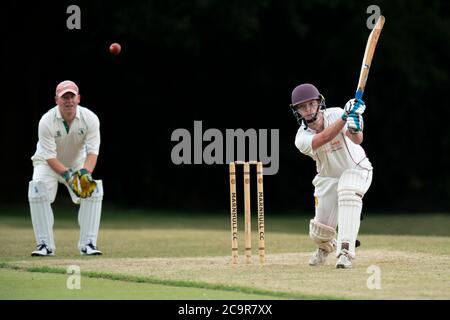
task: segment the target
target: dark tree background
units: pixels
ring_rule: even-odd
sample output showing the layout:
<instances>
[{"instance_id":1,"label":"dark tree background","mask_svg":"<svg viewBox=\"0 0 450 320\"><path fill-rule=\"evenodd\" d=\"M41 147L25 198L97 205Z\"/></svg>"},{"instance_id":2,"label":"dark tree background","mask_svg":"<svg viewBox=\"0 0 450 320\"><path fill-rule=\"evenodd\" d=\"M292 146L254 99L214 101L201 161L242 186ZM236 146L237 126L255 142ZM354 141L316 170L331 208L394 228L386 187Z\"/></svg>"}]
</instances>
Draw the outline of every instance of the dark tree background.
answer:
<instances>
[{"instance_id":1,"label":"dark tree background","mask_svg":"<svg viewBox=\"0 0 450 320\"><path fill-rule=\"evenodd\" d=\"M26 204L28 183L32 173L31 155L35 152L38 120L54 103L54 90L57 83L66 79L74 80L80 87L83 105L93 110L101 119L102 145L95 177L104 179L106 201L130 207L142 207L189 211L197 210L222 211L228 209L228 167L224 165L174 165L171 161L171 132L180 127L193 132L193 120L203 120L203 128L234 129L280 129L280 167L277 175L265 177L266 205L269 212L313 210L312 181L315 174L314 162L297 151L294 145L297 124L288 106L292 89L302 82L313 82L326 97L328 106L343 106L354 94L368 34L366 8L373 4L379 5L386 21L375 55L364 98L366 102L364 147L375 168L373 183L366 197L366 210L389 212L448 211L450 194L450 136L447 122L450 116L449 95L450 25L448 1L351 1L245 0L121 1L78 1L72 0L1 4L1 72L2 78L0 124L2 182L0 200L3 205ZM81 7L81 30L68 30L66 8L73 3ZM111 42L120 42L123 50L119 56L109 55L108 48Z\"/></svg>"}]
</instances>

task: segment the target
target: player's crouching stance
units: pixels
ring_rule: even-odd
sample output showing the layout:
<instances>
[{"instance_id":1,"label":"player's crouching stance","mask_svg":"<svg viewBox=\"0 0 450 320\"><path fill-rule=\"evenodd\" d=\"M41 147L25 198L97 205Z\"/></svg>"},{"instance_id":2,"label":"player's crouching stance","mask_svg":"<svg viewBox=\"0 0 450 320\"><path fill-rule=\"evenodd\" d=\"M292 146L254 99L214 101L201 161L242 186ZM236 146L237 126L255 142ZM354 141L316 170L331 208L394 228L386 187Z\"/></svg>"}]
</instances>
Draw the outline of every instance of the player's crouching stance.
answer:
<instances>
[{"instance_id":1,"label":"player's crouching stance","mask_svg":"<svg viewBox=\"0 0 450 320\"><path fill-rule=\"evenodd\" d=\"M363 120L362 115L365 109L364 101L352 99L348 101L343 110L339 108L330 108L326 109L324 97L320 94L316 87L310 84L303 84L296 87L292 93L292 110L300 125L295 141L295 145L302 153L311 157L316 161L317 174L312 182L315 188L314 196L316 201L315 216L310 222L310 237L317 244L317 249L310 258L309 265L314 266L323 265L328 255L336 250L337 261L336 268L351 268L355 254L356 238L359 230L363 196L371 185L373 168L363 149L360 145L363 140Z\"/></svg>"},{"instance_id":2,"label":"player's crouching stance","mask_svg":"<svg viewBox=\"0 0 450 320\"><path fill-rule=\"evenodd\" d=\"M93 180L91 174L96 165L100 144L99 118L91 111L78 105L80 98L77 85L71 81L63 81L57 86L55 100L57 105L44 114L39 123L37 149L32 158L34 168L32 181L30 181L28 195L32 221L37 247L31 256L54 256L56 248L53 233L54 218L51 206L55 199L59 182L67 187L73 202L79 205L78 221L80 226L80 236L78 244L78 249L82 255L99 255L103 253L97 249L97 238L100 221L103 192L102 180Z\"/></svg>"}]
</instances>

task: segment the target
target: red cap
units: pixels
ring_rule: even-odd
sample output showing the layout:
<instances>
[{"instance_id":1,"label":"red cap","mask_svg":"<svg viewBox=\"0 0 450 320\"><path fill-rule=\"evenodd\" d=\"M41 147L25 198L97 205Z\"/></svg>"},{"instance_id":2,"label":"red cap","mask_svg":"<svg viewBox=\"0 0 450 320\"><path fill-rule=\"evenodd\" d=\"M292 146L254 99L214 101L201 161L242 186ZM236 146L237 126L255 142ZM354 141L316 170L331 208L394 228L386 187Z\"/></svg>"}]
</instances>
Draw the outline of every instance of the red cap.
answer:
<instances>
[{"instance_id":1,"label":"red cap","mask_svg":"<svg viewBox=\"0 0 450 320\"><path fill-rule=\"evenodd\" d=\"M79 94L79 90L77 85L72 81L68 80L65 80L58 84L56 88L56 96L60 97L66 93L69 92L71 92L77 95Z\"/></svg>"}]
</instances>

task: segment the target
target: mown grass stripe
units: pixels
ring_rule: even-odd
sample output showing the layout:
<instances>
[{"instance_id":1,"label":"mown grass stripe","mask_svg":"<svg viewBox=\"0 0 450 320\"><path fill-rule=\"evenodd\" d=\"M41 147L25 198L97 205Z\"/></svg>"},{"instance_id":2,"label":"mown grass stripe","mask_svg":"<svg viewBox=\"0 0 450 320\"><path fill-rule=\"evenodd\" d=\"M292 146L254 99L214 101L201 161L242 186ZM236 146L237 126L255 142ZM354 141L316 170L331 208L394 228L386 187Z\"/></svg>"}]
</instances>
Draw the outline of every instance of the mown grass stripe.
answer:
<instances>
[{"instance_id":1,"label":"mown grass stripe","mask_svg":"<svg viewBox=\"0 0 450 320\"><path fill-rule=\"evenodd\" d=\"M267 290L243 286L236 286L220 284L214 284L205 282L182 280L164 279L152 277L144 277L120 274L115 274L91 271L84 271L80 274L90 278L139 283L145 283L169 286L194 288L215 290L237 292L249 294L270 296L278 298L292 299L309 300L341 300L347 298L329 295L306 295L306 294ZM35 266L31 267L24 267L4 262L0 262L0 268L30 272L43 273L67 274L66 270L62 268L44 266L40 267Z\"/></svg>"}]
</instances>

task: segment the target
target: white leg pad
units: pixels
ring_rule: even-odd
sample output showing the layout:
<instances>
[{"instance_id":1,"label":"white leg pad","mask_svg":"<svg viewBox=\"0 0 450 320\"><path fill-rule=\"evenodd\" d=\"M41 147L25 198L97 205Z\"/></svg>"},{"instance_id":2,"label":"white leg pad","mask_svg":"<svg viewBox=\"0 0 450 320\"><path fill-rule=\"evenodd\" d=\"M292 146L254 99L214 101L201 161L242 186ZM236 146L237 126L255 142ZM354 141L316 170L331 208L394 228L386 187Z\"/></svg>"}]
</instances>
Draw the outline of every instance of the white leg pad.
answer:
<instances>
[{"instance_id":1,"label":"white leg pad","mask_svg":"<svg viewBox=\"0 0 450 320\"><path fill-rule=\"evenodd\" d=\"M53 234L53 230L54 218L49 199L46 184L42 181L30 181L28 194L32 223L37 245L45 243L50 250L55 251L55 244Z\"/></svg>"},{"instance_id":2,"label":"white leg pad","mask_svg":"<svg viewBox=\"0 0 450 320\"><path fill-rule=\"evenodd\" d=\"M362 200L360 196L355 195L355 192L344 190L339 193L339 213L338 222L339 226L338 233L338 247L337 254L339 254L339 250L343 241L349 243L349 253L353 258L355 255L355 244L357 236L359 231L360 223L360 217L362 209Z\"/></svg>"},{"instance_id":3,"label":"white leg pad","mask_svg":"<svg viewBox=\"0 0 450 320\"><path fill-rule=\"evenodd\" d=\"M335 229L331 227L318 222L311 218L310 223L310 237L318 246L320 248L324 250L329 253L335 250L335 241L336 233Z\"/></svg>"},{"instance_id":4,"label":"white leg pad","mask_svg":"<svg viewBox=\"0 0 450 320\"><path fill-rule=\"evenodd\" d=\"M340 252L341 244L345 242L349 243L349 254L353 259L355 256L355 244L360 225L360 219L362 208L362 199L370 185L372 178L372 171L351 169L344 172L338 184L338 236L337 247L338 245L337 256Z\"/></svg>"},{"instance_id":5,"label":"white leg pad","mask_svg":"<svg viewBox=\"0 0 450 320\"><path fill-rule=\"evenodd\" d=\"M99 228L100 223L101 213L103 194L103 188L101 180L96 180L97 186L93 193L91 197L85 199L81 199L80 204L78 219L80 227L80 237L78 245L78 249L81 251L87 244L91 243L95 246L97 246L97 239Z\"/></svg>"}]
</instances>

